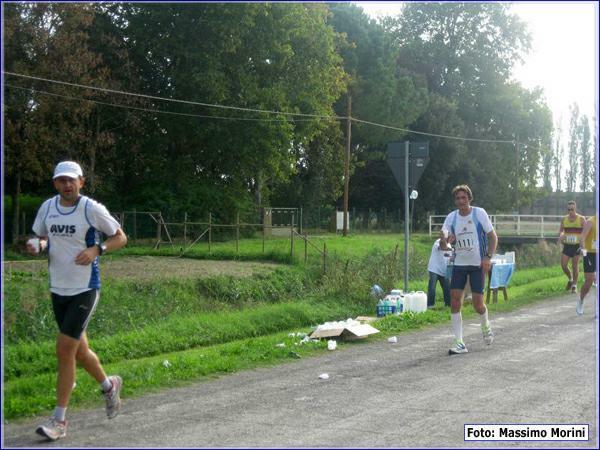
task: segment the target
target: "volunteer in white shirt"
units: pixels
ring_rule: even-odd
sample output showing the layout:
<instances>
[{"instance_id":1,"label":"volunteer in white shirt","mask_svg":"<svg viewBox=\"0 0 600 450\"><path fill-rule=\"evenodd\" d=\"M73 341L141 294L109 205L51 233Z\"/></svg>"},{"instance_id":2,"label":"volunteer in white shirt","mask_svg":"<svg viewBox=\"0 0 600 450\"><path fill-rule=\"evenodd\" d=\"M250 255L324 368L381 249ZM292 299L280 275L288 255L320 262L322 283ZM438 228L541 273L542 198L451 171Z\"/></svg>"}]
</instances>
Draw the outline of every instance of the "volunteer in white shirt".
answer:
<instances>
[{"instance_id":1,"label":"volunteer in white shirt","mask_svg":"<svg viewBox=\"0 0 600 450\"><path fill-rule=\"evenodd\" d=\"M455 336L454 345L449 349L450 354L467 353L467 349L463 341L462 330L462 318L461 311L463 291L469 276L472 292L472 300L474 309L479 313L484 342L489 345L493 340L493 335L488 317L488 312L483 297L485 278L491 267L491 257L495 253L497 244L497 236L487 213L483 208L470 206L473 196L468 185L458 185L453 190L454 202L458 209L452 212L447 216L443 226L440 238L440 245L441 249L447 249L447 241L454 244L455 257L451 283L451 314L453 331Z\"/></svg>"},{"instance_id":2,"label":"volunteer in white shirt","mask_svg":"<svg viewBox=\"0 0 600 450\"><path fill-rule=\"evenodd\" d=\"M99 382L105 396L107 417L114 418L120 410L120 393L123 381L118 375L107 377L96 354L89 348L86 329L99 300L100 281L98 260L100 255L121 248L127 243L127 239L119 224L102 204L80 194L85 182L81 168L77 162L63 161L56 166L52 180L59 195L45 201L39 209L32 229L39 239L31 239L26 246L30 254L36 254L48 249L50 287L53 309L59 330L57 338L56 354L58 359L57 402L54 414L48 421L36 429L37 433L51 440L56 440L65 436L67 424L65 419L66 411L75 380L77 362ZM100 233L106 234L109 238L101 244Z\"/></svg>"},{"instance_id":3,"label":"volunteer in white shirt","mask_svg":"<svg viewBox=\"0 0 600 450\"><path fill-rule=\"evenodd\" d=\"M442 250L440 247L440 239L437 239L433 245L428 265L429 279L427 301L428 308L435 306L436 288L438 281L442 288L445 306L450 306L451 302L449 279L446 276L446 272L449 260L451 255L450 250Z\"/></svg>"}]
</instances>

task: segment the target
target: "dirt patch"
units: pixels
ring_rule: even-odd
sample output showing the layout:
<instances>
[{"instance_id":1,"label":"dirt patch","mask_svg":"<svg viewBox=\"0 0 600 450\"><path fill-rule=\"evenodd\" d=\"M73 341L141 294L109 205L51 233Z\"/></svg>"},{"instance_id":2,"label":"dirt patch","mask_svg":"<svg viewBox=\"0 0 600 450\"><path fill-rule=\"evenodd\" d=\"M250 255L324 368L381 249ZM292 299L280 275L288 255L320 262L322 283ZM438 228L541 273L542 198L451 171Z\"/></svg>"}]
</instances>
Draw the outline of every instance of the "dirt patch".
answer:
<instances>
[{"instance_id":1,"label":"dirt patch","mask_svg":"<svg viewBox=\"0 0 600 450\"><path fill-rule=\"evenodd\" d=\"M106 260L101 262L101 278L108 279L151 280L171 278L205 278L220 275L228 275L238 277L248 277L258 273L267 273L282 266L274 263L203 260L167 257L139 256L141 257L126 257L113 260ZM37 272L47 268L47 261L21 261L5 262L4 273L9 276L12 271Z\"/></svg>"}]
</instances>

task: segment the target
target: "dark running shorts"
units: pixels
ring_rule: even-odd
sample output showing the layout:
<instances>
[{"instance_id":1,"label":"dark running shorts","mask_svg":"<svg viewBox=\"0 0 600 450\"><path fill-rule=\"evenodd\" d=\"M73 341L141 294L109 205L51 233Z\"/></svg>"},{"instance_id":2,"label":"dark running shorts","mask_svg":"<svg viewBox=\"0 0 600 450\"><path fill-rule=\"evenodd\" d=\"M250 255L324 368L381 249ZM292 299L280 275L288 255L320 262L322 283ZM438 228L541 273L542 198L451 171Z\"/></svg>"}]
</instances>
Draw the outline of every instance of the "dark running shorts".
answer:
<instances>
[{"instance_id":1,"label":"dark running shorts","mask_svg":"<svg viewBox=\"0 0 600 450\"><path fill-rule=\"evenodd\" d=\"M583 259L583 263L584 273L595 273L596 271L596 253L588 253Z\"/></svg>"},{"instance_id":2,"label":"dark running shorts","mask_svg":"<svg viewBox=\"0 0 600 450\"><path fill-rule=\"evenodd\" d=\"M451 281L451 289L455 289L464 290L467 280L467 276L469 276L470 280L471 289L473 293L483 294L485 282L484 275L482 268L478 266L454 266Z\"/></svg>"},{"instance_id":3,"label":"dark running shorts","mask_svg":"<svg viewBox=\"0 0 600 450\"><path fill-rule=\"evenodd\" d=\"M62 296L51 292L53 311L54 309L55 318L61 333L76 339L80 339L82 333L86 328L91 318L97 304L99 297L99 290L93 289L71 296Z\"/></svg>"},{"instance_id":4,"label":"dark running shorts","mask_svg":"<svg viewBox=\"0 0 600 450\"><path fill-rule=\"evenodd\" d=\"M579 255L580 244L563 244L563 248L562 253L563 254L571 258Z\"/></svg>"}]
</instances>

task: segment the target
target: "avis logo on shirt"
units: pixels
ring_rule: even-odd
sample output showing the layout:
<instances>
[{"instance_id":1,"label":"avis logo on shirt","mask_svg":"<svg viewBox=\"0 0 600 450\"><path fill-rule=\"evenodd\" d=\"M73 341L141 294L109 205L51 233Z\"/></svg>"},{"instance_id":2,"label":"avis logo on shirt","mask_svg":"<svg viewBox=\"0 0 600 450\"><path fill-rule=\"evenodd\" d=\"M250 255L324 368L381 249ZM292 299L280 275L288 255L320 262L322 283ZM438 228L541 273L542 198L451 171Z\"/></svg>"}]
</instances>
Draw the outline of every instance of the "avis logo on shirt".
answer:
<instances>
[{"instance_id":1,"label":"avis logo on shirt","mask_svg":"<svg viewBox=\"0 0 600 450\"><path fill-rule=\"evenodd\" d=\"M54 234L75 234L76 232L76 226L74 225L62 225L53 224L50 228L50 232Z\"/></svg>"}]
</instances>

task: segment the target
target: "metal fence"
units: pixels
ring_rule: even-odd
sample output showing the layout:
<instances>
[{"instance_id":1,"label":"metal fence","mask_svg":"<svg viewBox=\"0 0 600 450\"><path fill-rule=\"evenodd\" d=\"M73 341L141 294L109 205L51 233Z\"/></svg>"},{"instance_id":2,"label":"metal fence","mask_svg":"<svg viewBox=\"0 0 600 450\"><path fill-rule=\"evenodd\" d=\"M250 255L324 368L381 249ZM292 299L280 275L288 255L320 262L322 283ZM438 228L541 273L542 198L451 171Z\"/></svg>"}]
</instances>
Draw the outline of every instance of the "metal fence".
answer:
<instances>
[{"instance_id":1,"label":"metal fence","mask_svg":"<svg viewBox=\"0 0 600 450\"><path fill-rule=\"evenodd\" d=\"M304 260L307 261L310 247L317 252L322 261L324 272L327 264L327 247L325 242L322 247L309 239L307 233L299 232L299 221L301 217L297 208L282 208L290 216L282 220L281 218L274 220L275 224L271 224L273 210L265 211L263 216L266 220L261 223L253 223L243 222L237 213L235 223L223 223L213 220L213 214L209 213L207 221L195 221L187 220L187 214L184 215L184 221L180 222L166 221L161 212L143 211L125 211L114 214L132 243L152 244L156 249L163 245L180 246L181 256L200 242L205 242L208 246L208 253L211 254L214 242L235 240L236 254L240 252L240 242L242 238L262 236L262 251L265 252L265 242L272 238L285 238L290 240L290 256L294 259L296 248L295 241L299 239L303 242Z\"/></svg>"},{"instance_id":2,"label":"metal fence","mask_svg":"<svg viewBox=\"0 0 600 450\"><path fill-rule=\"evenodd\" d=\"M404 226L404 209L398 209L391 210L383 208L379 209L371 208L349 208L348 213L348 224L350 232L367 233L398 233L403 232ZM303 214L303 218L302 229L310 230L311 233L330 232L341 231L336 229L336 212L343 212L334 206L329 207L313 208L302 208ZM427 224L422 217L421 222L415 216L411 220L411 226L413 230L424 229Z\"/></svg>"},{"instance_id":3,"label":"metal fence","mask_svg":"<svg viewBox=\"0 0 600 450\"><path fill-rule=\"evenodd\" d=\"M542 238L547 237L558 237L561 220L565 216L555 215L527 215L495 214L489 216L497 234L508 236L521 236L538 237ZM447 215L431 215L429 218L429 236L440 231Z\"/></svg>"}]
</instances>

